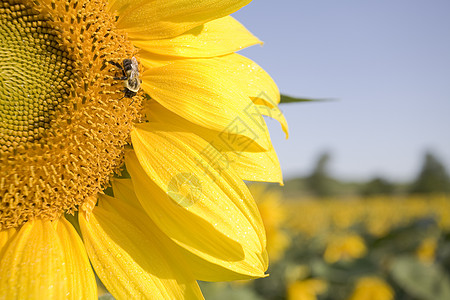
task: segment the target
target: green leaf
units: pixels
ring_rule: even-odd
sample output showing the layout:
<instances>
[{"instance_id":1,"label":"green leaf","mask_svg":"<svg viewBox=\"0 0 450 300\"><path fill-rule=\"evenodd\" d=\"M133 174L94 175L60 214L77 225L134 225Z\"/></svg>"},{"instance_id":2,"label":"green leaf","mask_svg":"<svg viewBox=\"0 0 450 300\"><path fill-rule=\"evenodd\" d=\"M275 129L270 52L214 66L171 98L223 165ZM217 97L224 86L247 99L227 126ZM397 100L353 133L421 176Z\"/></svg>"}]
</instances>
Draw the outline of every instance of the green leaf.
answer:
<instances>
[{"instance_id":1,"label":"green leaf","mask_svg":"<svg viewBox=\"0 0 450 300\"><path fill-rule=\"evenodd\" d=\"M311 268L311 272L313 276L318 278L325 279L329 282L338 283L344 285L353 279L376 273L378 266L367 257L363 258L350 261L343 261L332 264L327 263L321 259L311 259L310 264Z\"/></svg>"},{"instance_id":2,"label":"green leaf","mask_svg":"<svg viewBox=\"0 0 450 300\"><path fill-rule=\"evenodd\" d=\"M115 299L111 294L107 293L106 294L102 294L104 295L98 297L99 300L115 300Z\"/></svg>"},{"instance_id":3,"label":"green leaf","mask_svg":"<svg viewBox=\"0 0 450 300\"><path fill-rule=\"evenodd\" d=\"M428 264L420 262L416 258L409 256L402 256L395 259L392 264L390 270L393 278L409 295L419 299L432 300L445 300L450 299L450 280L448 276L441 267L435 264Z\"/></svg>"},{"instance_id":4,"label":"green leaf","mask_svg":"<svg viewBox=\"0 0 450 300\"><path fill-rule=\"evenodd\" d=\"M280 103L288 103L305 102L309 102L326 101L331 99L319 99L305 98L301 98L293 97L282 94L281 93L280 99Z\"/></svg>"},{"instance_id":5,"label":"green leaf","mask_svg":"<svg viewBox=\"0 0 450 300\"><path fill-rule=\"evenodd\" d=\"M251 285L235 285L223 283L213 282L199 282L200 287L205 298L205 299L226 300L243 300L241 299L250 300L262 300L262 298L255 293L251 288Z\"/></svg>"}]
</instances>

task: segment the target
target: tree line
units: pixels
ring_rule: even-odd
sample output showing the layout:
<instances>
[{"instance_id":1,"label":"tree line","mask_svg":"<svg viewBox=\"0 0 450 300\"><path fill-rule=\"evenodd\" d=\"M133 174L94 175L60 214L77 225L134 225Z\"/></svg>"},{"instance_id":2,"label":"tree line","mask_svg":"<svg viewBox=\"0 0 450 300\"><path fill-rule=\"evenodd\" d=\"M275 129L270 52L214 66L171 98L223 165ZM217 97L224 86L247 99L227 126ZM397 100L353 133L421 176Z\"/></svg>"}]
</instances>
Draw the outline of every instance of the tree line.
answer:
<instances>
[{"instance_id":1,"label":"tree line","mask_svg":"<svg viewBox=\"0 0 450 300\"><path fill-rule=\"evenodd\" d=\"M393 182L381 176L377 176L365 182L351 183L341 181L331 176L328 167L331 159L331 155L328 151L320 154L311 173L307 176L286 182L286 187L291 188L293 184L298 186L294 189L321 197L328 197L349 192L363 196L383 195L404 194L450 194L450 177L444 165L434 153L428 151L424 154L422 165L418 173L412 182L404 183Z\"/></svg>"}]
</instances>

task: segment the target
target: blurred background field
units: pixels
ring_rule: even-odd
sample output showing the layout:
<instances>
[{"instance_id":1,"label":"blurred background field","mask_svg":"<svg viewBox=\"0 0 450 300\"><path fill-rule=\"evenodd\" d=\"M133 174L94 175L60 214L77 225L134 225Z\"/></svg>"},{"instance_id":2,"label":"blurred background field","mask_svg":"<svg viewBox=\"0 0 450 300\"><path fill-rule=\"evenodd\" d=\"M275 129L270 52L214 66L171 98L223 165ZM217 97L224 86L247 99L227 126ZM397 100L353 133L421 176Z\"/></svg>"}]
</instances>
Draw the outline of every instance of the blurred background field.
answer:
<instances>
[{"instance_id":1,"label":"blurred background field","mask_svg":"<svg viewBox=\"0 0 450 300\"><path fill-rule=\"evenodd\" d=\"M288 180L284 186L251 184L250 188L258 204L267 231L267 245L270 261L268 277L251 281L224 283L201 283L205 298L213 300L235 299L312 300L316 299L383 300L393 299L408 300L425 299L430 300L450 300L450 180L442 163L430 152L424 156L421 169L412 182L395 183L379 177L363 182L343 182L329 175L327 165L331 157L327 152L318 157L316 165L308 176Z\"/></svg>"}]
</instances>

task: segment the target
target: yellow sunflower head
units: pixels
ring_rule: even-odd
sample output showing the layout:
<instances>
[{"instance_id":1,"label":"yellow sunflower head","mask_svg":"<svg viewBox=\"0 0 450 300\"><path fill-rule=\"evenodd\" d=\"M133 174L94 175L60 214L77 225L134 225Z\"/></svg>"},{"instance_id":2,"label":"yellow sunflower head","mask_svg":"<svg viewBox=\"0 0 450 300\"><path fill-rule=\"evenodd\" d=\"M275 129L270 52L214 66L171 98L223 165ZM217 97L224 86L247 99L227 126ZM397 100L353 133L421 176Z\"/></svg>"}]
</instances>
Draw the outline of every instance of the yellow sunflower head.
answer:
<instances>
[{"instance_id":1,"label":"yellow sunflower head","mask_svg":"<svg viewBox=\"0 0 450 300\"><path fill-rule=\"evenodd\" d=\"M5 1L0 4L1 14L0 32L2 39L0 60L2 84L0 92L1 102L0 143L1 213L0 227L5 228L16 227L31 219L38 218L54 220L66 212L73 212L90 197L94 197L105 188L110 178L123 165L123 149L128 141L133 122L138 118L138 109L142 96L135 96L133 107L130 99L125 98L119 101L123 94L120 81L114 79L119 70L107 62L122 62L122 58L130 58L138 52L124 35L117 33L114 16L106 11L106 4L101 1L39 1L40 6L29 1Z\"/></svg>"},{"instance_id":2,"label":"yellow sunflower head","mask_svg":"<svg viewBox=\"0 0 450 300\"><path fill-rule=\"evenodd\" d=\"M0 2L0 272L0 298L38 298L59 299L64 296L86 299L96 299L96 283L91 265L110 292L117 298L203 298L195 280L229 280L262 277L268 265L264 227L256 205L243 180L282 182L280 167L262 115L278 119L287 135L286 119L278 108L279 92L269 75L253 62L233 52L261 42L229 15L247 4L248 0L207 1L177 0L9 0Z\"/></svg>"},{"instance_id":3,"label":"yellow sunflower head","mask_svg":"<svg viewBox=\"0 0 450 300\"><path fill-rule=\"evenodd\" d=\"M339 261L351 261L351 260L363 257L367 252L367 248L365 244L364 239L360 236L356 234L352 233L344 233L330 236L323 256L325 260L329 263L335 263Z\"/></svg>"},{"instance_id":4,"label":"yellow sunflower head","mask_svg":"<svg viewBox=\"0 0 450 300\"><path fill-rule=\"evenodd\" d=\"M394 292L391 286L383 280L379 278L375 277L361 277L357 282L353 292L349 299L349 300L368 299L386 300L390 300L394 299Z\"/></svg>"},{"instance_id":5,"label":"yellow sunflower head","mask_svg":"<svg viewBox=\"0 0 450 300\"><path fill-rule=\"evenodd\" d=\"M436 257L436 252L438 248L438 239L435 237L429 237L425 239L421 242L421 243L416 251L416 254L419 260L425 263L433 263Z\"/></svg>"},{"instance_id":6,"label":"yellow sunflower head","mask_svg":"<svg viewBox=\"0 0 450 300\"><path fill-rule=\"evenodd\" d=\"M324 280L312 278L300 281L296 281L290 284L287 290L287 300L317 300L317 295L324 293L327 289L327 284Z\"/></svg>"}]
</instances>

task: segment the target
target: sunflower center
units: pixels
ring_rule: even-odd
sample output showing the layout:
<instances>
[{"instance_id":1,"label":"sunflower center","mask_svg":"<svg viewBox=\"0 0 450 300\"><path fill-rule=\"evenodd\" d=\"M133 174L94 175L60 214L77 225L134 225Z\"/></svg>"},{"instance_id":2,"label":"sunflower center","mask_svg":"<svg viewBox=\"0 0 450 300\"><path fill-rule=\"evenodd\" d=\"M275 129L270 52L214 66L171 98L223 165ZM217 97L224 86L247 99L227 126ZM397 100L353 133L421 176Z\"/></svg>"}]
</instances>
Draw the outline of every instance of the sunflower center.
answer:
<instances>
[{"instance_id":1,"label":"sunflower center","mask_svg":"<svg viewBox=\"0 0 450 300\"><path fill-rule=\"evenodd\" d=\"M69 85L73 80L73 62L68 57L68 53L59 47L60 41L55 30L51 28L44 17L18 1L1 1L0 6L0 140L1 151L10 151L19 145L39 139L50 126L50 122L55 118L55 114L59 104L67 100L70 89Z\"/></svg>"},{"instance_id":2,"label":"sunflower center","mask_svg":"<svg viewBox=\"0 0 450 300\"><path fill-rule=\"evenodd\" d=\"M116 30L116 18L108 11L107 0L8 0L0 2L0 230L19 226L29 220L37 218L51 220L58 218L64 213L77 211L84 203L91 203L108 185L110 179L123 163L124 149L128 142L133 123L140 116L141 94L131 98L124 98L123 81L114 79L120 71L108 62L122 63L124 59L137 58L137 51L123 33Z\"/></svg>"}]
</instances>

